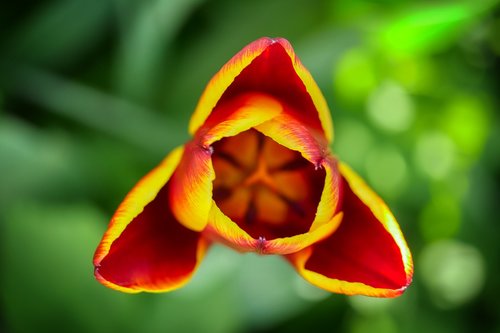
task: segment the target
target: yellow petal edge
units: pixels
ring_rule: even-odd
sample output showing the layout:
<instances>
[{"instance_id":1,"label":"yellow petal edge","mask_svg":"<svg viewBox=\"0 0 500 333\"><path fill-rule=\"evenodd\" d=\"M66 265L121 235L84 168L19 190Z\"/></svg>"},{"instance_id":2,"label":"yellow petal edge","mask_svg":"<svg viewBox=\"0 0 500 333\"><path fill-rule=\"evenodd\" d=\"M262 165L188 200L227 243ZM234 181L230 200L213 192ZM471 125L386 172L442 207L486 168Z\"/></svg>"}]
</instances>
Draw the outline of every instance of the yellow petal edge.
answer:
<instances>
[{"instance_id":1,"label":"yellow petal edge","mask_svg":"<svg viewBox=\"0 0 500 333\"><path fill-rule=\"evenodd\" d=\"M291 60L296 73L303 83L315 106L327 140L333 142L333 124L330 112L325 99L319 88L309 72L303 65L295 53L291 45L286 39L280 38L271 38L265 37L255 41L244 48L222 67L209 82L203 93L191 118L189 125L189 132L192 136L197 130L202 125L226 90L233 82L236 77L256 58L269 46L275 43L279 43L284 48Z\"/></svg>"}]
</instances>

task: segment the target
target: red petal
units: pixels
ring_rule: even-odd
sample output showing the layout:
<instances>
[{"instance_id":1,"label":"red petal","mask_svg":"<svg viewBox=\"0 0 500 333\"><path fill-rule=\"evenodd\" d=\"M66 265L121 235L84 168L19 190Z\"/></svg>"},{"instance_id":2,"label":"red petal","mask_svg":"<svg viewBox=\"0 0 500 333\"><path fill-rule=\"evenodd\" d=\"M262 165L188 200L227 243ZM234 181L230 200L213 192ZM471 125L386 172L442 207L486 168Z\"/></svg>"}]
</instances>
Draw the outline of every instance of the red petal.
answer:
<instances>
[{"instance_id":1,"label":"red petal","mask_svg":"<svg viewBox=\"0 0 500 333\"><path fill-rule=\"evenodd\" d=\"M265 230L256 225L239 226L243 217L247 211L250 192L240 189L234 192L232 196L226 198L219 206L212 207L206 232L216 239L224 242L230 246L241 251L254 251L264 254L287 254L297 252L330 235L339 225L341 218L338 213L339 183L340 176L337 167L337 162L330 156L324 139L314 136L308 129L289 114L282 113L256 127L258 131L273 139L274 144L264 144L264 151L267 162L281 165L289 152L291 157L296 156L291 153L297 151L301 153L303 157L311 162L312 172L322 174L324 178L324 185L319 204L315 203L311 209L316 209L316 213L309 227L301 232L291 229L290 220L286 229L295 231L290 235L283 235L279 237L268 237ZM302 173L290 172L274 174L274 182L287 197L297 200L304 195L309 196L308 189L314 177L305 180ZM220 149L227 154L229 148L233 153L234 163L246 165L246 158L256 158L256 152L252 151L251 147L256 145L253 135L240 133L237 141L233 139L224 142L222 147L214 145L216 152ZM264 191L255 200L259 213L264 214L268 223L275 218L279 221L281 215L287 212L287 207L280 207L281 200L273 200L274 196L266 196ZM215 180L218 184L225 183L230 187L242 180L235 175L233 164L228 163L224 164L225 160L217 159L217 153L214 157L214 162L217 166L219 174ZM238 218L233 221L222 213L220 209L234 218ZM326 172L314 171L314 164L318 169L323 168ZM288 191L300 191L295 193ZM239 153L244 154L242 158Z\"/></svg>"},{"instance_id":2,"label":"red petal","mask_svg":"<svg viewBox=\"0 0 500 333\"><path fill-rule=\"evenodd\" d=\"M212 182L215 176L211 160L211 153L208 147L206 148L199 146L196 142L192 141L185 145L185 150L180 164L172 177L168 201L178 221L188 228L195 231L200 231L204 229L208 219L208 215L212 202Z\"/></svg>"},{"instance_id":3,"label":"red petal","mask_svg":"<svg viewBox=\"0 0 500 333\"><path fill-rule=\"evenodd\" d=\"M289 114L284 112L255 127L255 129L268 136L281 145L289 149L300 152L304 158L317 166L321 165L323 161L329 153L327 142L322 138L317 136L299 121Z\"/></svg>"},{"instance_id":4,"label":"red petal","mask_svg":"<svg viewBox=\"0 0 500 333\"><path fill-rule=\"evenodd\" d=\"M331 220L324 223L309 232L288 237L284 237L268 240L262 237L257 239L253 238L228 217L222 213L218 207L214 204L210 213L210 222L204 232L208 237L223 243L236 250L243 252L256 252L260 254L287 254L297 252L330 235L338 226L341 218L341 214L334 216Z\"/></svg>"},{"instance_id":5,"label":"red petal","mask_svg":"<svg viewBox=\"0 0 500 333\"><path fill-rule=\"evenodd\" d=\"M212 113L197 133L196 137L200 139L202 146L207 147L224 137L233 136L251 128L259 125L277 116L282 112L283 108L279 101L268 95L257 93L248 93L246 94L241 94L235 98L217 108L216 112Z\"/></svg>"},{"instance_id":6,"label":"red petal","mask_svg":"<svg viewBox=\"0 0 500 333\"><path fill-rule=\"evenodd\" d=\"M326 176L324 188L317 210L316 217L311 227L311 232L317 227L332 220L333 216L337 213L338 209L339 192L340 188L339 183L339 173L336 160L331 156L326 142L312 133L298 121L286 113L281 114L266 122L256 127L256 129L267 136L271 137L275 141L288 149L300 152L304 158L311 162L318 168L324 168L326 172Z\"/></svg>"},{"instance_id":7,"label":"red petal","mask_svg":"<svg viewBox=\"0 0 500 333\"><path fill-rule=\"evenodd\" d=\"M159 166L138 183L120 206L113 218L108 229L99 246L94 257L95 273L97 279L106 286L126 292L153 291L166 291L178 288L185 284L190 278L204 254L207 244L200 234L184 227L175 219L168 205L168 196L169 186L168 179L179 160L182 150L176 150Z\"/></svg>"},{"instance_id":8,"label":"red petal","mask_svg":"<svg viewBox=\"0 0 500 333\"><path fill-rule=\"evenodd\" d=\"M323 241L289 257L301 274L310 282L322 288L335 292L350 294L362 294L371 296L392 297L399 295L404 291L411 281L413 270L410 252L394 218L383 202L345 165L340 165L340 169L343 176L343 200L341 209L344 215L342 222L336 231L329 237Z\"/></svg>"},{"instance_id":9,"label":"red petal","mask_svg":"<svg viewBox=\"0 0 500 333\"><path fill-rule=\"evenodd\" d=\"M224 105L220 112L225 116L217 121L207 121L197 134L194 140L186 144L183 157L172 179L171 191L169 195L170 201L174 214L181 223L188 228L197 231L203 230L208 222L209 213L212 203L212 182L215 176L211 158L213 142L227 136L232 136L264 122L281 112L281 105L271 98L260 94L245 94Z\"/></svg>"},{"instance_id":10,"label":"red petal","mask_svg":"<svg viewBox=\"0 0 500 333\"><path fill-rule=\"evenodd\" d=\"M330 114L325 100L318 87L307 70L303 66L295 54L290 44L285 39L279 38L275 39L261 38L247 46L231 59L210 81L201 98L190 122L190 131L193 135L200 128L207 118L217 112L216 105L222 105L236 96L251 92L258 92L268 94L276 98L282 103L294 106L294 117L311 128L320 131L330 142L334 136Z\"/></svg>"}]
</instances>

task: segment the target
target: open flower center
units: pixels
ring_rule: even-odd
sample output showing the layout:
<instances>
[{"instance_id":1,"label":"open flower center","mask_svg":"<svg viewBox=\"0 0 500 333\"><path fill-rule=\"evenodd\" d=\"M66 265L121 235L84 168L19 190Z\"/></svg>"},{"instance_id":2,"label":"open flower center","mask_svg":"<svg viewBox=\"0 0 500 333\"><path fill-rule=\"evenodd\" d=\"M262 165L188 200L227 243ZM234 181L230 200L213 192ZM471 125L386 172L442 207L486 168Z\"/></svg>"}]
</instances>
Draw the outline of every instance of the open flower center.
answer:
<instances>
[{"instance_id":1,"label":"open flower center","mask_svg":"<svg viewBox=\"0 0 500 333\"><path fill-rule=\"evenodd\" d=\"M303 158L300 153L289 149L279 144L270 138L255 130L251 129L235 136L222 139L213 145L214 150L212 161L216 176L214 183L213 199L222 212L254 238L262 237L269 239L291 236L308 232L315 217L316 211L324 185L325 173L322 169L316 170L313 164Z\"/></svg>"}]
</instances>

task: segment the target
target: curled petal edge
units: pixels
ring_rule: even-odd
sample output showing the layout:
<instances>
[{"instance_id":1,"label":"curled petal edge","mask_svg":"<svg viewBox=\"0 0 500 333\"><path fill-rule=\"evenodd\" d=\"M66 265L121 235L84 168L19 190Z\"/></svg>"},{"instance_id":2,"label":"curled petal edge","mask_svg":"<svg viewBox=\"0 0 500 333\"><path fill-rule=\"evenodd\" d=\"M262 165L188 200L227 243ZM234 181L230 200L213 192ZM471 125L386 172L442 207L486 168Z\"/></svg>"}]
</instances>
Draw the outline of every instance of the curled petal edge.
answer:
<instances>
[{"instance_id":1,"label":"curled petal edge","mask_svg":"<svg viewBox=\"0 0 500 333\"><path fill-rule=\"evenodd\" d=\"M194 112L189 124L189 130L190 134L194 135L198 129L202 126L221 98L224 93L233 82L235 78L271 45L278 44L284 49L291 61L294 71L305 87L315 107L326 138L328 142L333 142L333 125L330 112L325 99L309 71L303 65L295 53L291 45L286 39L280 38L273 38L263 37L253 42L245 47L226 63L215 75L209 82L202 95Z\"/></svg>"},{"instance_id":2,"label":"curled petal edge","mask_svg":"<svg viewBox=\"0 0 500 333\"><path fill-rule=\"evenodd\" d=\"M344 177L354 195L360 199L390 236L397 247L404 272L400 271L403 275L404 281L400 278L398 283L399 287L394 288L375 286L370 285L357 281L348 281L327 276L316 271L307 268L309 259L313 256L316 247L321 247L323 243L315 244L301 251L286 256L302 277L314 285L331 292L340 293L348 295L361 295L379 297L396 297L403 293L411 282L413 273L413 265L410 252L399 227L396 221L383 201L367 186L365 182L346 165L339 162L339 170ZM323 255L334 256L344 255L347 253L337 253L337 252L326 254L323 249ZM338 233L343 223L351 223L346 221L342 221ZM335 232L332 239L338 235ZM324 242L329 242L329 239L325 239ZM355 233L351 237L356 237ZM356 251L354 247L351 251ZM317 259L316 257L316 265L318 265Z\"/></svg>"},{"instance_id":3,"label":"curled petal edge","mask_svg":"<svg viewBox=\"0 0 500 333\"><path fill-rule=\"evenodd\" d=\"M295 71L305 86L318 112L319 118L325 133L326 140L330 143L333 141L334 135L333 124L330 112L324 96L310 73L304 66L295 53L292 46L286 39L278 38L280 43L288 54L292 61Z\"/></svg>"},{"instance_id":4,"label":"curled petal edge","mask_svg":"<svg viewBox=\"0 0 500 333\"><path fill-rule=\"evenodd\" d=\"M396 297L400 295L406 290L407 286L404 286L398 289L376 288L360 282L352 282L329 278L323 275L313 271L305 269L306 262L312 255L313 248L309 247L299 252L287 256L287 259L290 261L297 271L305 280L318 287L334 293L349 295L361 295L375 297L385 297L387 298Z\"/></svg>"},{"instance_id":5,"label":"curled petal edge","mask_svg":"<svg viewBox=\"0 0 500 333\"><path fill-rule=\"evenodd\" d=\"M403 263L407 278L407 283L410 284L413 273L413 262L411 253L399 225L390 210L381 198L366 184L362 178L358 175L346 164L342 162L339 162L339 171L345 179L354 193L371 211L377 219L381 222L383 226L393 238L401 252Z\"/></svg>"},{"instance_id":6,"label":"curled petal edge","mask_svg":"<svg viewBox=\"0 0 500 333\"><path fill-rule=\"evenodd\" d=\"M195 231L202 231L207 225L212 202L213 181L215 177L215 172L211 161L212 149L211 145L216 141L224 137L233 136L260 124L278 115L282 110L281 105L274 99L262 94L247 94L238 98L230 104L222 107L231 110L223 120L200 130L194 140L187 144L182 158L178 167L172 178L171 190L169 194L169 201L176 218L186 227Z\"/></svg>"},{"instance_id":7,"label":"curled petal edge","mask_svg":"<svg viewBox=\"0 0 500 333\"><path fill-rule=\"evenodd\" d=\"M324 188L317 209L316 215L311 227L311 231L312 231L326 223L334 216L337 214L341 203L342 190L342 184L339 173L337 160L329 156L322 161L321 166L325 169L326 173Z\"/></svg>"},{"instance_id":8,"label":"curled petal edge","mask_svg":"<svg viewBox=\"0 0 500 333\"><path fill-rule=\"evenodd\" d=\"M158 209L165 211L169 210L167 201L158 203L162 198L166 199L167 183L180 161L184 148L180 147L175 149L154 169L139 181L122 202L113 217L94 255L94 273L97 280L102 284L112 289L128 293L149 292L163 292L180 288L190 280L205 254L210 242L200 234L196 235L179 224L171 215L155 217ZM177 269L176 273L170 274L165 271L165 264L169 265L170 259L145 259L151 255L148 251L155 247L162 244L164 237L170 237L173 231L180 231L182 239L189 242L186 246L188 257L172 261L173 269ZM139 256L128 257L125 253L131 249L126 243L137 241L138 237L142 237L142 232L152 236L152 243L148 243L149 249L145 248L134 250ZM149 269L160 269L155 281L141 275L149 275L142 265L151 265ZM128 272L122 276L123 265L129 265ZM187 266L179 266L180 260L187 260ZM169 256L173 256L173 250L171 246L166 248L169 252ZM160 230L154 231L155 225L161 226ZM115 242L121 241L120 245L114 248ZM115 259L109 260L109 254ZM167 227L163 222L169 223ZM129 258L123 262L124 257ZM193 246L191 251L188 246ZM128 231L128 227L134 228ZM126 241L120 237L126 237ZM194 254L194 258L189 256Z\"/></svg>"},{"instance_id":9,"label":"curled petal edge","mask_svg":"<svg viewBox=\"0 0 500 333\"><path fill-rule=\"evenodd\" d=\"M316 215L310 229L312 231L330 221L337 212L341 193L341 184L337 160L331 156L326 143L320 137L316 136L306 127L285 112L284 112L256 127L257 130L269 137L281 145L289 149L300 152L302 156L318 168L325 168L326 174L324 188L317 209Z\"/></svg>"},{"instance_id":10,"label":"curled petal edge","mask_svg":"<svg viewBox=\"0 0 500 333\"><path fill-rule=\"evenodd\" d=\"M342 219L342 213L335 215L328 223L324 223L313 230L306 233L293 236L268 240L261 238L257 239L253 238L228 217L220 211L215 202L213 202L208 225L204 232L208 238L216 240L224 243L230 247L241 252L255 252L261 254L275 254L284 255L297 252L331 235L338 227Z\"/></svg>"},{"instance_id":11,"label":"curled petal edge","mask_svg":"<svg viewBox=\"0 0 500 333\"><path fill-rule=\"evenodd\" d=\"M144 207L154 199L160 190L167 182L178 165L184 150L182 146L175 149L154 169L141 179L127 195L118 208L111 220L107 230L98 246L94 255L93 261L96 267L107 254L112 244L121 234L130 222L143 211Z\"/></svg>"},{"instance_id":12,"label":"curled petal edge","mask_svg":"<svg viewBox=\"0 0 500 333\"><path fill-rule=\"evenodd\" d=\"M119 285L107 280L99 273L97 269L94 272L95 278L103 285L109 288L122 292L133 294L144 292L153 293L157 293L168 292L182 287L188 283L198 268L206 253L211 244L211 242L204 237L200 236L197 247L196 258L196 264L193 268L190 274L185 275L182 279L175 281L175 283L169 283L164 286L160 287L126 287Z\"/></svg>"}]
</instances>

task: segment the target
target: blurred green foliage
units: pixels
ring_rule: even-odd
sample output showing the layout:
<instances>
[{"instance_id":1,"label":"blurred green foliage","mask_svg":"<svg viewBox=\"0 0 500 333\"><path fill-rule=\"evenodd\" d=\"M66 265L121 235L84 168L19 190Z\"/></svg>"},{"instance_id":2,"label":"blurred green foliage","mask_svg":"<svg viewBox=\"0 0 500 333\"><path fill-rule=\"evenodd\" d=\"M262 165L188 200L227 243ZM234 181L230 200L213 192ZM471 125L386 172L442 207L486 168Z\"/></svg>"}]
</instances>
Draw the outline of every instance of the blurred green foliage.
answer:
<instances>
[{"instance_id":1,"label":"blurred green foliage","mask_svg":"<svg viewBox=\"0 0 500 333\"><path fill-rule=\"evenodd\" d=\"M255 1L203 0L66 0L28 1L0 4L0 302L0 332L306 332L500 332L500 253L498 207L500 196L500 81L500 1L288 0ZM238 254L220 246L213 249L188 287L169 294L129 296L104 288L93 279L91 258L112 213L127 191L171 149L187 140L187 121L208 79L241 47L262 36L282 36L290 40L324 92L332 111L337 132L333 150L366 178L395 212L415 258L415 281L402 297L391 300L331 295L304 283L281 258Z\"/></svg>"}]
</instances>

